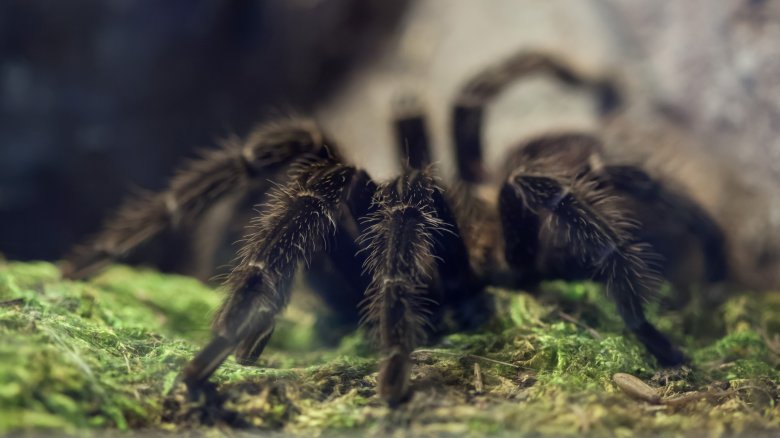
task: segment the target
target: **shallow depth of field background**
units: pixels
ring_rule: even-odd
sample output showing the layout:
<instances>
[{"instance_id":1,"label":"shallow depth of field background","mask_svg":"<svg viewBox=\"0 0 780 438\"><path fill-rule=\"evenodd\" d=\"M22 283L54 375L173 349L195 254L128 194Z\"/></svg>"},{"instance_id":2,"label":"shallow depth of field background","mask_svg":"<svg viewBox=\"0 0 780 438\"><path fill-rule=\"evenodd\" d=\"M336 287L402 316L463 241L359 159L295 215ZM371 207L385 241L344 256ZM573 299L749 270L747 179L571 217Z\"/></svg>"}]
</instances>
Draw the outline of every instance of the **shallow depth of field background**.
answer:
<instances>
[{"instance_id":1,"label":"shallow depth of field background","mask_svg":"<svg viewBox=\"0 0 780 438\"><path fill-rule=\"evenodd\" d=\"M295 111L316 115L354 160L380 178L391 175L396 165L388 123L392 100L408 90L420 94L431 115L436 156L446 176L450 173L448 107L459 85L475 71L520 49L543 49L566 55L589 70L615 70L632 84L631 103L651 104L669 111L696 137L698 148L728 165L749 189L766 199L767 207L757 211L761 241L776 242L780 233L780 134L780 5L770 1L676 1L606 0L529 2L513 0L469 1L346 0L142 2L79 0L65 3L36 0L11 0L0 4L0 252L8 259L58 259L75 243L97 230L104 216L134 189L161 189L178 162L230 134L244 135L255 123L271 116ZM586 97L561 91L555 84L539 81L501 97L489 114L488 159L497 164L504 148L531 133L553 127L592 127L595 123ZM202 265L195 269L170 247L186 247L187 237L171 236L172 241L146 256L147 263L208 278Z\"/></svg>"}]
</instances>

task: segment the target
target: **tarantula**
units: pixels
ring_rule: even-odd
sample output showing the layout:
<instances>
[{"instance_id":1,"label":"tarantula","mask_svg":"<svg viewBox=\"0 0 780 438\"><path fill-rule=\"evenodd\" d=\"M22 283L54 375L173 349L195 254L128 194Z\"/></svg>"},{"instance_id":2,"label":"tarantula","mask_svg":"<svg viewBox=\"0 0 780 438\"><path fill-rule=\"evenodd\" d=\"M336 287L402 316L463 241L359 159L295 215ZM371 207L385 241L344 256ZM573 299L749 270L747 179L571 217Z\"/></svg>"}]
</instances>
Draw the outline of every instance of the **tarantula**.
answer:
<instances>
[{"instance_id":1,"label":"tarantula","mask_svg":"<svg viewBox=\"0 0 780 438\"><path fill-rule=\"evenodd\" d=\"M225 285L229 293L213 323L213 338L182 371L183 380L192 391L200 388L231 353L243 364L256 362L273 332L275 316L288 304L294 273L302 262L326 300L356 323L359 308L361 319L378 337L383 355L378 381L378 394L392 406L403 401L410 393L411 352L444 325L445 313L462 328L487 309L482 288L499 280L527 286L545 278L591 278L603 282L627 327L663 367L684 363L684 355L644 317L643 304L655 293L667 269L661 253L675 250L680 229L701 242L708 280L721 280L726 272L723 237L715 221L690 198L663 185L637 166L606 163L600 142L595 136L581 133L562 133L543 136L510 151L501 180L495 181L483 170L481 140L484 108L507 84L536 72L551 74L566 84L593 89L604 115L620 105L619 89L609 79L588 77L555 57L537 53L521 53L482 72L464 85L452 112L459 183L447 189L434 176L423 113L407 109L394 122L404 167L399 177L380 184L341 157L335 145L309 120L293 118L262 125L241 143L233 142L187 164L163 193L141 196L126 203L93 242L71 256L64 272L71 278L87 277L184 218L195 218L218 199L254 183L269 193L267 202L260 206ZM491 197L480 196L485 186L498 184Z\"/></svg>"}]
</instances>

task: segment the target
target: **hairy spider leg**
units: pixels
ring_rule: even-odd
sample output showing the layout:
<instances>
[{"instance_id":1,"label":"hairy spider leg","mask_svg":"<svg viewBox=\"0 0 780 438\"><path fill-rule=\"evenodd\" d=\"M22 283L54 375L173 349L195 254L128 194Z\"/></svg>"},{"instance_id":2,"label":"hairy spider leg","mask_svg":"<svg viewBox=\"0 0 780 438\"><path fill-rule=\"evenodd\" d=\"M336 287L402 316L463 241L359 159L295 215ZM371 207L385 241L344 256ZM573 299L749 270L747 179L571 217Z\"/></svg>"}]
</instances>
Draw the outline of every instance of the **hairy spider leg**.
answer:
<instances>
[{"instance_id":1,"label":"hairy spider leg","mask_svg":"<svg viewBox=\"0 0 780 438\"><path fill-rule=\"evenodd\" d=\"M616 190L639 201L657 214L662 213L682 225L687 233L695 237L700 243L705 264L705 280L709 282L717 282L726 280L729 275L728 251L726 239L721 228L707 211L686 195L673 190L660 183L638 167L629 165L607 165L597 174Z\"/></svg>"},{"instance_id":2,"label":"hairy spider leg","mask_svg":"<svg viewBox=\"0 0 780 438\"><path fill-rule=\"evenodd\" d=\"M674 366L684 362L684 355L644 317L643 304L657 292L661 280L656 270L657 257L646 244L636 243L636 224L629 219L630 215L615 194L604 188L598 188L597 182L585 179L570 180L550 177L533 169L521 169L511 174L505 183L500 204L503 226L507 235L512 236L518 224L511 221L519 214L525 216L525 224L532 222L529 218L534 214L544 219L538 226L547 227L553 231L550 235L558 239L554 246L564 248L589 266L595 279L605 284L607 294L615 301L620 315L628 327L663 366ZM528 253L521 252L519 256L510 253L523 246L519 240L507 245L507 258L513 258L518 263L527 261Z\"/></svg>"},{"instance_id":3,"label":"hairy spider leg","mask_svg":"<svg viewBox=\"0 0 780 438\"><path fill-rule=\"evenodd\" d=\"M365 266L371 280L362 309L364 323L377 332L384 356L378 378L378 394L392 406L402 403L409 396L411 362L410 355L413 349L424 342L434 323L431 319L432 314L439 312L451 297L443 295L457 288L456 284L445 284L440 281L456 281L469 271L468 260L456 224L447 221L452 219L437 201L443 203L443 199L429 168L421 170L406 168L400 177L379 186L374 199L377 210L365 218L366 230L360 239L361 248L368 253ZM460 275L453 273L457 269L465 269ZM465 282L460 288L470 286Z\"/></svg>"},{"instance_id":4,"label":"hairy spider leg","mask_svg":"<svg viewBox=\"0 0 780 438\"><path fill-rule=\"evenodd\" d=\"M635 214L641 212L642 226L638 231L641 241L651 243L654 249L663 251L665 267L671 268L669 263L679 251L681 233L694 237L701 244L705 267L705 280L710 282L723 281L728 275L727 248L725 238L719 226L709 214L692 199L686 195L662 184L637 166L604 164L603 154L604 148L600 141L592 135L577 133L561 133L547 135L529 141L510 155L507 161L506 175L519 167L533 165L544 169L546 174L570 177L582 177L589 174L597 180L600 187L609 187L618 194L634 201ZM528 248L525 252L536 251Z\"/></svg>"},{"instance_id":5,"label":"hairy spider leg","mask_svg":"<svg viewBox=\"0 0 780 438\"><path fill-rule=\"evenodd\" d=\"M369 287L370 279L363 271L363 265L365 261L365 253L359 251L357 240L367 227L359 220L377 209L372 200L377 186L365 171L359 170L355 177L351 192L342 206L342 210L337 223L337 230L328 246L328 251L316 255L310 262L309 268L304 273L306 280L334 313L333 318L324 318L317 324L328 324L327 330L319 331L325 341L339 341L346 332L353 330L360 320L359 306L364 297L364 291Z\"/></svg>"},{"instance_id":6,"label":"hairy spider leg","mask_svg":"<svg viewBox=\"0 0 780 438\"><path fill-rule=\"evenodd\" d=\"M599 113L605 116L618 108L622 101L618 87L612 79L605 77L592 77L551 54L535 52L521 52L506 60L479 72L462 87L456 97L452 115L452 131L456 150L457 168L460 176L465 182L476 183L484 181L486 176L483 166L482 147L482 128L486 106L509 85L534 74L546 74L551 75L567 85L594 90L597 97Z\"/></svg>"},{"instance_id":7,"label":"hairy spider leg","mask_svg":"<svg viewBox=\"0 0 780 438\"><path fill-rule=\"evenodd\" d=\"M431 164L431 151L425 115L416 96L407 94L403 98L396 102L394 108L395 114L393 124L395 139L399 154L402 160L402 166L418 169L422 169Z\"/></svg>"},{"instance_id":8,"label":"hairy spider leg","mask_svg":"<svg viewBox=\"0 0 780 438\"><path fill-rule=\"evenodd\" d=\"M112 262L126 257L142 244L150 240L167 228L174 227L181 222L198 219L205 210L227 195L243 191L251 185L259 186L258 191L266 191L270 184L267 180L303 154L313 154L323 157L332 153L325 148L323 135L311 121L299 119L287 119L259 126L245 141L231 140L226 142L219 148L203 152L200 158L191 160L178 170L165 191L158 193L145 193L128 199L105 224L102 231L89 243L76 247L66 258L63 270L64 277L75 279L87 278L96 274Z\"/></svg>"},{"instance_id":9,"label":"hairy spider leg","mask_svg":"<svg viewBox=\"0 0 780 438\"><path fill-rule=\"evenodd\" d=\"M569 263L565 260L555 261L566 266L564 270L554 268L564 268L541 262L546 261L548 249L544 243L540 242L541 222L539 215L525 204L516 202L517 192L509 185L504 183L499 193L499 204L504 207L500 213L505 243L505 259L511 268L509 277L514 280L514 286L529 287L535 286L543 277L556 277L571 279L587 277L590 272L583 272L578 263ZM507 156L504 172L505 176L527 169L562 178L574 178L588 174L590 161L599 156L602 150L602 144L591 135L578 133L561 133L547 135L528 141Z\"/></svg>"},{"instance_id":10,"label":"hairy spider leg","mask_svg":"<svg viewBox=\"0 0 780 438\"><path fill-rule=\"evenodd\" d=\"M457 188L448 188L447 192L449 196L445 197L445 191L438 188L432 191L433 206L438 217L451 228L454 232L440 234L435 241L435 253L447 255L439 258L433 288L440 291L439 295L452 314L456 327L443 327L440 323L444 312L435 312L431 321L436 333L454 329L464 329L473 328L483 321L490 311L490 303L482 293L484 285L475 273L470 260L470 256L459 225L460 220L464 220L464 213L457 217L455 209L464 210L472 206L476 199L465 199L471 195L461 186ZM405 94L395 105L394 131L402 166L408 172L418 170L433 176L431 164L431 148L428 135L426 116L417 97L411 94ZM474 220L469 216L468 221Z\"/></svg>"},{"instance_id":11,"label":"hairy spider leg","mask_svg":"<svg viewBox=\"0 0 780 438\"><path fill-rule=\"evenodd\" d=\"M540 219L538 214L519 198L516 190L509 184L504 184L499 194L499 201L501 222L505 244L505 258L512 271L512 284L527 287L533 286L541 280L536 262L538 257L540 245L539 239L540 227Z\"/></svg>"},{"instance_id":12,"label":"hairy spider leg","mask_svg":"<svg viewBox=\"0 0 780 438\"><path fill-rule=\"evenodd\" d=\"M288 183L271 191L270 200L256 220L239 254L239 261L225 282L230 294L217 315L213 324L214 338L183 370L183 379L190 389L196 389L202 385L234 350L237 360L243 363L252 362L258 358L273 331L275 316L288 304L294 272L301 263L308 263L315 254L325 249L329 236L335 233L342 205L359 180L357 169L329 159L311 162L304 159Z\"/></svg>"}]
</instances>

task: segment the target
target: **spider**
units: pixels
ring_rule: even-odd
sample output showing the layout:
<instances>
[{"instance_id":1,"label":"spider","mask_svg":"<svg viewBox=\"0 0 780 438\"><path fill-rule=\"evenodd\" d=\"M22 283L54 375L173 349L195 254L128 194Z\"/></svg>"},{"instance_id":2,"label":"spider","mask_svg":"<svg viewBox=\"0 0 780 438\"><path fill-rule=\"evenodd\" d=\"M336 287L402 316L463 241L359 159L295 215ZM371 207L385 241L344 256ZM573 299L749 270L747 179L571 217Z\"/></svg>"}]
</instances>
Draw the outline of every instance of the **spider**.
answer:
<instances>
[{"instance_id":1,"label":"spider","mask_svg":"<svg viewBox=\"0 0 780 438\"><path fill-rule=\"evenodd\" d=\"M231 353L243 365L257 361L273 332L275 317L288 303L295 272L300 264L326 301L344 313L345 319L365 324L379 341L382 354L376 392L393 407L410 397L411 352L452 320L460 328L473 324L479 314L490 310L482 292L487 284L531 285L545 278L592 278L603 283L625 324L662 366L676 366L686 361L682 352L646 319L642 305L653 296L669 269L662 258L680 250L681 233L697 240L703 254L707 282L721 280L727 273L724 239L716 222L686 194L671 189L637 166L609 163L597 135L572 132L553 133L525 142L508 153L504 172L494 179L483 169L481 140L484 109L509 84L535 73L549 74L566 84L594 91L601 114L613 112L622 103L618 88L611 79L589 77L550 54L524 51L475 75L459 92L451 115L459 181L447 188L435 177L424 116L417 106L407 104L393 123L404 168L398 177L380 184L342 158L335 145L310 119L288 118L259 126L244 142L233 141L190 162L173 178L167 191L132 198L117 212L94 241L72 254L63 270L69 278L86 278L183 219L195 219L219 199L252 185L268 193L244 239L236 263L226 280L227 297L213 320L213 339L183 368L182 379L193 392L202 387Z\"/></svg>"}]
</instances>

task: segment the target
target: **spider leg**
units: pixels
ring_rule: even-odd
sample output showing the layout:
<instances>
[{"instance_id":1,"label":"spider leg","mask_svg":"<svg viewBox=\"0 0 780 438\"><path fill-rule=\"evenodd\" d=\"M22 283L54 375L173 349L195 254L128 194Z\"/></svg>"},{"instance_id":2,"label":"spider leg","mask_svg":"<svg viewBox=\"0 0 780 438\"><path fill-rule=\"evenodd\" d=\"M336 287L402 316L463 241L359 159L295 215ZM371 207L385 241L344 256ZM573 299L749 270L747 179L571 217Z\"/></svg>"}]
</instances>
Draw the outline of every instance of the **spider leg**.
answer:
<instances>
[{"instance_id":1,"label":"spider leg","mask_svg":"<svg viewBox=\"0 0 780 438\"><path fill-rule=\"evenodd\" d=\"M664 255L666 272L677 263L670 263L680 254L686 254L681 249L682 241L687 241L688 236L692 236L701 246L704 258L705 280L712 282L723 281L728 275L728 267L726 243L720 227L706 211L683 193L668 187L654 179L639 167L631 165L605 165L602 158L603 146L593 135L574 133L548 135L529 141L509 156L506 167L507 173L519 168L544 168L545 173L574 178L581 177L590 173L598 181L601 188L607 187L632 203L632 207L643 220L643 227L637 231L642 241L649 242ZM508 236L507 241L518 240L517 250L506 253L512 257L517 257L524 251L528 252L530 258L536 252L535 248L524 249L523 241L528 241L534 233L532 225L527 232L510 230L511 233L524 233L520 237ZM520 223L523 218L515 217L509 223ZM529 260L518 264L528 267L532 265ZM510 196L512 191L505 188Z\"/></svg>"},{"instance_id":2,"label":"spider leg","mask_svg":"<svg viewBox=\"0 0 780 438\"><path fill-rule=\"evenodd\" d=\"M448 196L441 190L435 190L432 199L437 215L450 231L439 235L436 241L434 253L441 256L437 259L437 277L444 303L453 311L452 317L457 326L452 329L462 330L475 328L485 321L492 313L492 301L483 293L486 277L480 277L475 273L486 271L484 264L488 263L489 255L481 253L481 249L488 252L498 239L498 231L496 224L480 218L473 224L465 223L463 215L455 210L464 206L457 204L458 200ZM493 227L493 230L470 230L463 228L471 225L477 227ZM473 234L470 239L466 240L469 230ZM474 204L470 208L478 208L480 204ZM462 194L469 195L463 189ZM494 236L490 231L496 231ZM486 241L480 242L480 237ZM485 248L490 243L491 248Z\"/></svg>"},{"instance_id":3,"label":"spider leg","mask_svg":"<svg viewBox=\"0 0 780 438\"><path fill-rule=\"evenodd\" d=\"M590 89L595 92L599 103L599 113L605 115L615 110L621 103L619 89L612 79L605 77L594 77L568 64L564 60L548 54L536 52L521 52L502 62L480 72L466 83L457 95L453 110L452 127L455 144L458 170L462 179L468 182L479 182L485 179L485 172L482 161L482 130L485 108L495 97L509 85L534 74L549 74L567 85Z\"/></svg>"},{"instance_id":4,"label":"spider leg","mask_svg":"<svg viewBox=\"0 0 780 438\"><path fill-rule=\"evenodd\" d=\"M615 190L633 198L657 212L662 212L682 225L687 233L693 236L700 242L704 256L706 281L716 282L725 280L729 274L726 240L720 227L708 212L684 194L668 189L638 167L627 165L607 165L599 172L599 176L604 178Z\"/></svg>"},{"instance_id":5,"label":"spider leg","mask_svg":"<svg viewBox=\"0 0 780 438\"><path fill-rule=\"evenodd\" d=\"M115 260L121 259L168 227L175 226L183 220L196 220L207 208L226 195L244 190L253 182L262 186L262 191L267 190L269 178L302 154L318 154L323 157L331 153L325 148L322 134L312 122L296 119L291 119L259 126L244 142L232 141L217 149L205 152L200 158L191 161L178 171L165 191L158 193L147 193L130 199L121 206L115 215L107 221L102 232L86 245L78 247L67 258L62 270L65 277L76 279L85 278L93 275Z\"/></svg>"},{"instance_id":6,"label":"spider leg","mask_svg":"<svg viewBox=\"0 0 780 438\"><path fill-rule=\"evenodd\" d=\"M425 340L427 333L426 326L433 325L429 317L447 297L442 296L448 287L436 281L466 261L465 271L469 271L464 247L460 255L440 252L451 248L455 240L447 241L445 235L459 240L456 226L447 222L436 204L438 197L442 203L441 192L428 170L407 169L399 178L379 186L374 199L377 210L365 218L367 228L360 240L361 246L368 254L365 266L372 279L362 308L364 322L376 331L385 357L381 365L378 380L378 394L392 406L403 402L409 394L411 361L409 356L413 349ZM437 283L441 288L433 287Z\"/></svg>"},{"instance_id":7,"label":"spider leg","mask_svg":"<svg viewBox=\"0 0 780 438\"><path fill-rule=\"evenodd\" d=\"M414 169L422 169L431 164L431 151L424 113L415 95L405 95L395 105L394 129L396 142L401 157L406 161L401 164Z\"/></svg>"},{"instance_id":8,"label":"spider leg","mask_svg":"<svg viewBox=\"0 0 780 438\"><path fill-rule=\"evenodd\" d=\"M537 283L540 279L536 265L537 256L539 249L540 218L537 212L532 209L518 198L518 193L511 184L503 184L499 196L500 215L505 243L505 257L514 274L514 280L518 285L525 286Z\"/></svg>"},{"instance_id":9,"label":"spider leg","mask_svg":"<svg viewBox=\"0 0 780 438\"><path fill-rule=\"evenodd\" d=\"M376 190L376 185L365 171L359 170L354 178L353 187L344 203L335 234L327 252L314 258L305 273L306 278L324 301L335 313L336 321L327 320L329 327L325 334L329 335L334 334L340 339L338 332L342 329L353 330L360 319L358 309L370 281L367 275L363 275L362 268L366 255L360 251L356 242L365 229L364 224L354 219L364 217L376 209L371 200Z\"/></svg>"},{"instance_id":10,"label":"spider leg","mask_svg":"<svg viewBox=\"0 0 780 438\"><path fill-rule=\"evenodd\" d=\"M453 232L442 234L436 240L435 253L448 255L439 260L437 281L448 306L454 311L453 317L458 329L473 328L489 313L488 304L481 293L483 286L474 274L469 252L459 226L459 222L486 222L477 220L467 211L473 208L476 200L462 184L454 190L443 191L438 189L432 191L433 206L438 216ZM425 114L417 97L412 94L405 94L395 105L394 127L398 149L404 168L430 172L431 158L431 151ZM485 235L484 230L478 230L473 235ZM431 317L441 317L443 312L438 312ZM483 256L477 261L477 265L487 257ZM439 321L432 321L434 326Z\"/></svg>"},{"instance_id":11,"label":"spider leg","mask_svg":"<svg viewBox=\"0 0 780 438\"><path fill-rule=\"evenodd\" d=\"M459 187L460 190L448 191L450 195L456 191L461 199L448 199L442 190L436 189L432 191L432 199L437 215L455 232L442 235L436 241L436 253L448 255L438 267L441 284L450 305L464 300L470 302L473 292L482 290L477 284L470 265L469 253L457 225L459 221L450 205L472 201L465 187ZM397 146L405 168L430 172L431 158L431 151L425 114L417 97L411 94L406 94L395 105L396 116L394 122ZM462 209L467 206L457 206Z\"/></svg>"},{"instance_id":12,"label":"spider leg","mask_svg":"<svg viewBox=\"0 0 780 438\"><path fill-rule=\"evenodd\" d=\"M628 213L620 198L607 190L598 188L597 182L586 178L568 179L546 176L533 170L521 168L511 174L506 181L501 206L502 214L519 209L516 204L522 204L525 209L544 216L544 221L540 221L540 226L549 230L557 244L565 248L590 267L596 279L605 283L607 294L615 301L619 313L628 327L663 366L680 365L684 360L684 355L644 317L643 304L657 291L661 280L655 269L656 257L650 250L648 245L636 242L636 225L628 217ZM517 225L510 223L505 226L511 229Z\"/></svg>"},{"instance_id":13,"label":"spider leg","mask_svg":"<svg viewBox=\"0 0 780 438\"><path fill-rule=\"evenodd\" d=\"M215 337L183 370L183 379L192 390L201 386L228 356L235 350L238 362L246 363L254 361L261 353L273 331L275 315L288 304L291 284L297 266L302 262L306 263L318 252L323 250L328 238L335 232L341 206L355 185L357 172L355 168L341 164L333 160L321 160L313 162L305 162L295 169L291 180L282 188L274 189L270 195L270 201L254 224L239 255L239 262L229 276L226 285L229 295L216 316L213 326Z\"/></svg>"},{"instance_id":14,"label":"spider leg","mask_svg":"<svg viewBox=\"0 0 780 438\"><path fill-rule=\"evenodd\" d=\"M547 247L539 238L542 227L540 213L523 202L516 202L519 193L509 184L504 184L499 193L499 203L501 207L500 219L504 233L505 259L511 268L511 272L515 285L530 286L536 284L545 275L551 274L565 278L581 278L583 273L566 262L566 272L544 272L538 261L545 260ZM562 133L546 135L526 142L507 157L505 171L507 175L524 170L543 169L545 174L571 179L587 173L590 169L590 162L602 152L602 144L591 135L576 133Z\"/></svg>"}]
</instances>

